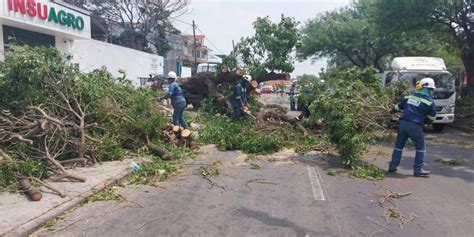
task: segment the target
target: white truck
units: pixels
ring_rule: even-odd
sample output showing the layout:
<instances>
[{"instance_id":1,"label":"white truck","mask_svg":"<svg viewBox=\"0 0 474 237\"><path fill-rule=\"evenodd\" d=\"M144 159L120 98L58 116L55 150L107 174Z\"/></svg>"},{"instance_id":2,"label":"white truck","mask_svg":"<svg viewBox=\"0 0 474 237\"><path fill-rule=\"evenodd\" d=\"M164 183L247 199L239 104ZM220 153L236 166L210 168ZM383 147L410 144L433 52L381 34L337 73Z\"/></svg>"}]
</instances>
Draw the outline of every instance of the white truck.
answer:
<instances>
[{"instance_id":1,"label":"white truck","mask_svg":"<svg viewBox=\"0 0 474 237\"><path fill-rule=\"evenodd\" d=\"M443 59L434 57L397 57L392 60L391 67L391 71L384 72L382 83L386 85L397 81L401 81L405 82L411 92L415 90L416 82L424 78L429 77L434 79L436 87L433 94L433 98L436 106L436 117L433 123L433 129L436 131L442 131L447 123L454 123L455 100L456 96L455 89L455 80L451 73L447 69Z\"/></svg>"}]
</instances>

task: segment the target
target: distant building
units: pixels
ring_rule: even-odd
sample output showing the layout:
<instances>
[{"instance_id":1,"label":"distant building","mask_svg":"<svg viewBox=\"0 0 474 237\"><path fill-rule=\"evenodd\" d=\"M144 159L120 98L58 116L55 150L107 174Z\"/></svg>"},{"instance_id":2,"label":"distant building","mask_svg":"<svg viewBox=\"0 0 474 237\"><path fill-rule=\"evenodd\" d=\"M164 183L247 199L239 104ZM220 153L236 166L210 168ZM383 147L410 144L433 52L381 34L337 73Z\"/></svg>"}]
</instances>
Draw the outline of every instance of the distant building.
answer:
<instances>
[{"instance_id":1,"label":"distant building","mask_svg":"<svg viewBox=\"0 0 474 237\"><path fill-rule=\"evenodd\" d=\"M178 75L183 76L190 76L188 72L192 68L194 68L194 64L195 60L194 56L196 53L196 60L198 64L208 62L211 55L212 50L208 48L205 44L205 35L196 35L196 50L194 50L193 35L170 35L168 39L173 49L169 51L165 58L164 63L164 71L175 71Z\"/></svg>"},{"instance_id":2,"label":"distant building","mask_svg":"<svg viewBox=\"0 0 474 237\"><path fill-rule=\"evenodd\" d=\"M194 50L193 37L193 35L181 35L181 37L183 45L181 53L181 57L184 66L193 66L194 64L194 54L196 54L197 63L203 63L207 62L208 58L208 55L211 50L206 46L204 45L205 41L205 36L203 35L196 35L196 50Z\"/></svg>"}]
</instances>

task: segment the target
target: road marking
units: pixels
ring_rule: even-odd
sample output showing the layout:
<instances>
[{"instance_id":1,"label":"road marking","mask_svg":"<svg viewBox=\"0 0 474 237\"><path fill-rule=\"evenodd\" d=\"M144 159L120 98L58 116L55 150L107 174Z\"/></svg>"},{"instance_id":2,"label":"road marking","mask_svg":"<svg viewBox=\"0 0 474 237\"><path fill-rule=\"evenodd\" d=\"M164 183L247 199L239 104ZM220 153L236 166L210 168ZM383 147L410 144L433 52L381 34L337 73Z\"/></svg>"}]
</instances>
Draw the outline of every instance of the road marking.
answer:
<instances>
[{"instance_id":1,"label":"road marking","mask_svg":"<svg viewBox=\"0 0 474 237\"><path fill-rule=\"evenodd\" d=\"M319 174L318 175L318 171L313 167L311 167L307 165L307 169L308 171L309 177L311 184L313 195L313 196L315 199L316 200L322 200L322 201L326 200L323 192Z\"/></svg>"}]
</instances>

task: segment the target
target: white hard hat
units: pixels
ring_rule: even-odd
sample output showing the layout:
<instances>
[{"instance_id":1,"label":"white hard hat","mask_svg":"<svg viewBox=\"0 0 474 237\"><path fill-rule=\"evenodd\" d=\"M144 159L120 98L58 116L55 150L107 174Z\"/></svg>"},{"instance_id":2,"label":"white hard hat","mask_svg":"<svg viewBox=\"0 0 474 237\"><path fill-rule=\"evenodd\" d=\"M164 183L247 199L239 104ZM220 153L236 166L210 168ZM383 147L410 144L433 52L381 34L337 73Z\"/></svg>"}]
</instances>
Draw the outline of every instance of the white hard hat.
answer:
<instances>
[{"instance_id":1,"label":"white hard hat","mask_svg":"<svg viewBox=\"0 0 474 237\"><path fill-rule=\"evenodd\" d=\"M436 89L434 80L431 78L424 78L419 82L420 84L423 88Z\"/></svg>"},{"instance_id":2,"label":"white hard hat","mask_svg":"<svg viewBox=\"0 0 474 237\"><path fill-rule=\"evenodd\" d=\"M251 75L243 75L243 79L247 81L247 82L251 82L252 80L252 79Z\"/></svg>"},{"instance_id":3,"label":"white hard hat","mask_svg":"<svg viewBox=\"0 0 474 237\"><path fill-rule=\"evenodd\" d=\"M167 78L170 78L177 79L177 74L173 71L169 71L167 75Z\"/></svg>"}]
</instances>

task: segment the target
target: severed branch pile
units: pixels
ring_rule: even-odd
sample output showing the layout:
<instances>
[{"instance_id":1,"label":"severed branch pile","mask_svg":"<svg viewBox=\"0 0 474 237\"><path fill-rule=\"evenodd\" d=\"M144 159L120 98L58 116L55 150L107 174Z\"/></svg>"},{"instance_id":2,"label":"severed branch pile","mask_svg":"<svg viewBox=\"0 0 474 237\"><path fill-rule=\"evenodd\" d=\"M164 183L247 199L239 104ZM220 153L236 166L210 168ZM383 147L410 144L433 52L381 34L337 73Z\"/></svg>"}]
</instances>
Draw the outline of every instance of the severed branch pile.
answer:
<instances>
[{"instance_id":1,"label":"severed branch pile","mask_svg":"<svg viewBox=\"0 0 474 237\"><path fill-rule=\"evenodd\" d=\"M161 132L165 127L166 111L156 106L155 96L149 92L137 90L123 78L114 78L105 70L97 70L91 73L85 74L72 67L56 49L12 46L12 53L7 56L0 68L0 90L6 94L0 103L0 188L10 187L14 177L31 200L39 200L42 196L36 186L44 186L64 198L64 194L52 186L41 180L48 178L51 182L62 181L85 182L87 178L73 173L67 168L77 165L93 165L103 159L114 160L121 159L124 154L123 149L135 150L145 146L152 152L167 160L172 158L170 152L152 143L159 141Z\"/></svg>"},{"instance_id":2,"label":"severed branch pile","mask_svg":"<svg viewBox=\"0 0 474 237\"><path fill-rule=\"evenodd\" d=\"M230 71L225 67L217 76L213 73L199 73L192 77L186 78L181 78L177 81L183 89L203 94L207 96L212 97L217 101L218 105L225 110L230 107L228 100L223 94L218 91L218 86L227 85L233 85L246 73L241 70ZM308 132L297 119L291 116L287 115L288 110L282 106L276 105L266 105L260 110L256 116L257 122L262 123L265 121L275 120L289 123L305 135L308 135ZM262 82L274 80L289 80L289 74L281 74L270 72L254 79L251 83L255 87ZM251 88L248 92L248 94L252 94L255 88Z\"/></svg>"},{"instance_id":3,"label":"severed branch pile","mask_svg":"<svg viewBox=\"0 0 474 237\"><path fill-rule=\"evenodd\" d=\"M305 136L309 134L308 130L303 126L298 119L287 114L287 109L284 107L279 105L271 104L270 105L266 105L262 107L258 114L256 116L257 120L261 123L265 121L271 120L275 120L284 122L289 123L292 125L303 134L305 135Z\"/></svg>"}]
</instances>

